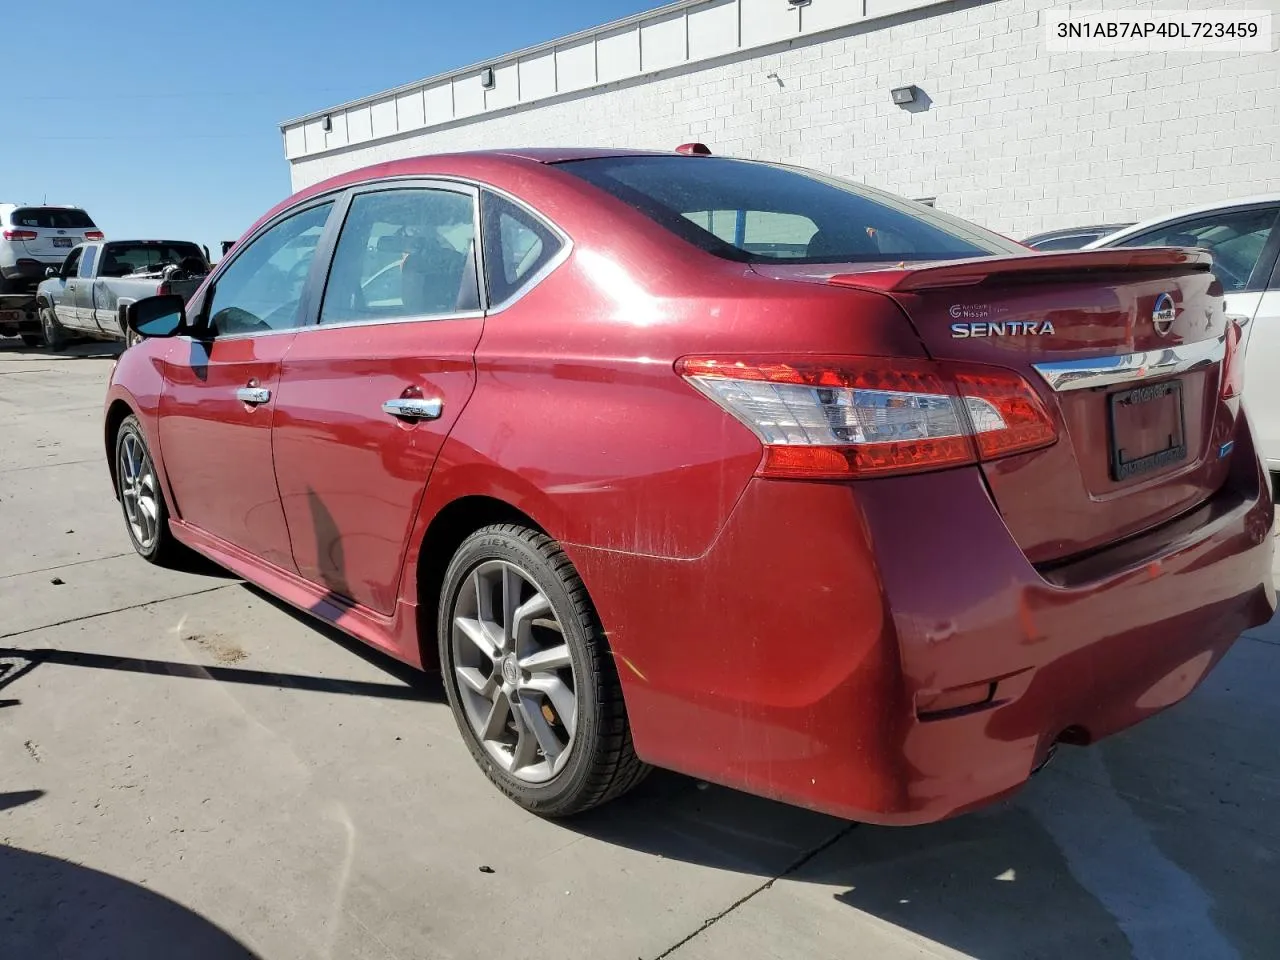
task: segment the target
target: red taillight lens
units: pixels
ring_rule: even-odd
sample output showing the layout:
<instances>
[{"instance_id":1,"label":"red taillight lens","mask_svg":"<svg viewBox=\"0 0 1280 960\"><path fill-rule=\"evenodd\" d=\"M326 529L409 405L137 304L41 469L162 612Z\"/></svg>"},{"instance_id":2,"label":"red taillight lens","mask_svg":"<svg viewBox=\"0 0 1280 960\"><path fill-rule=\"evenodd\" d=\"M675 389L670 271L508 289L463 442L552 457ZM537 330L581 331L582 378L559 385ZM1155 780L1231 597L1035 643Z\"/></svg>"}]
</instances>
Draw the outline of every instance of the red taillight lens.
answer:
<instances>
[{"instance_id":1,"label":"red taillight lens","mask_svg":"<svg viewBox=\"0 0 1280 960\"><path fill-rule=\"evenodd\" d=\"M848 478L930 470L996 458L1041 447L1056 441L1055 427L1034 390L1014 371L970 365L839 357L798 360L687 358L676 364L679 374L755 432L766 448L760 474L779 477Z\"/></svg>"},{"instance_id":2,"label":"red taillight lens","mask_svg":"<svg viewBox=\"0 0 1280 960\"><path fill-rule=\"evenodd\" d=\"M171 294L172 290L168 282L161 282L157 288L157 296L166 296Z\"/></svg>"},{"instance_id":3,"label":"red taillight lens","mask_svg":"<svg viewBox=\"0 0 1280 960\"><path fill-rule=\"evenodd\" d=\"M1228 317L1225 335L1225 352L1222 366L1221 395L1222 399L1232 399L1241 395L1243 387L1244 367L1244 354L1241 348L1242 328L1236 319Z\"/></svg>"},{"instance_id":4,"label":"red taillight lens","mask_svg":"<svg viewBox=\"0 0 1280 960\"><path fill-rule=\"evenodd\" d=\"M1015 372L994 368L977 372L972 368L956 370L954 377L970 418L980 459L988 460L1041 447L1055 442L1056 431L1040 399L1026 381Z\"/></svg>"},{"instance_id":5,"label":"red taillight lens","mask_svg":"<svg viewBox=\"0 0 1280 960\"><path fill-rule=\"evenodd\" d=\"M100 241L104 239L104 233L97 230L86 230L84 233L84 237L86 241Z\"/></svg>"},{"instance_id":6,"label":"red taillight lens","mask_svg":"<svg viewBox=\"0 0 1280 960\"><path fill-rule=\"evenodd\" d=\"M3 230L3 236L5 240L16 241L27 241L37 239L38 235L35 231L16 229L18 230Z\"/></svg>"}]
</instances>

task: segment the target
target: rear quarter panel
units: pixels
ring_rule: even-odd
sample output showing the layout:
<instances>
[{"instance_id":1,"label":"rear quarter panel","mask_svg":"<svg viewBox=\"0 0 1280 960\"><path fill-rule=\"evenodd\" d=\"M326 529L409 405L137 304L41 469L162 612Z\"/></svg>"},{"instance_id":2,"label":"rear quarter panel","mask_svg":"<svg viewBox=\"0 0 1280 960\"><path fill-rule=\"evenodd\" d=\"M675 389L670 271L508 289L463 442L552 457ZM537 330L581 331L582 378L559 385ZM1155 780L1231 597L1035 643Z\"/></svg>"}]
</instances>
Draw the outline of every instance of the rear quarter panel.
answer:
<instances>
[{"instance_id":1,"label":"rear quarter panel","mask_svg":"<svg viewBox=\"0 0 1280 960\"><path fill-rule=\"evenodd\" d=\"M900 309L882 294L773 280L685 245L644 216L563 174L550 183L525 184L531 201L573 237L574 249L565 263L515 304L488 317L476 352L477 386L432 475L424 510L437 511L459 496L482 494L505 500L534 518L561 544L687 560L707 552L760 461L763 449L753 433L676 375L674 363L683 356L844 354L922 356L920 342Z\"/></svg>"}]
</instances>

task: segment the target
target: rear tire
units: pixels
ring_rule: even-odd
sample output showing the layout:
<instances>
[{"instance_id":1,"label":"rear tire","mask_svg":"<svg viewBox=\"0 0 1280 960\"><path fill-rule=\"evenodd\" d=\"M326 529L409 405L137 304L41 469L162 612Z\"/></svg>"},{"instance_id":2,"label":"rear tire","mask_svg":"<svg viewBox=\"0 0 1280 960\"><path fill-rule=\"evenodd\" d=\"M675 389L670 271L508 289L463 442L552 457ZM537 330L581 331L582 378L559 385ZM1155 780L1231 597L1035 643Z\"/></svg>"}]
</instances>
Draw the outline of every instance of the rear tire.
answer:
<instances>
[{"instance_id":1,"label":"rear tire","mask_svg":"<svg viewBox=\"0 0 1280 960\"><path fill-rule=\"evenodd\" d=\"M64 327L60 324L52 307L42 306L39 312L44 344L51 351L58 352L64 349L68 343L68 336Z\"/></svg>"},{"instance_id":2,"label":"rear tire","mask_svg":"<svg viewBox=\"0 0 1280 960\"><path fill-rule=\"evenodd\" d=\"M604 633L582 581L561 548L549 537L521 525L505 524L482 528L463 541L446 570L439 608L438 639L443 682L460 732L478 765L499 790L530 812L547 817L569 816L610 801L636 786L650 770L635 754L619 680Z\"/></svg>"},{"instance_id":3,"label":"rear tire","mask_svg":"<svg viewBox=\"0 0 1280 960\"><path fill-rule=\"evenodd\" d=\"M114 450L115 482L129 538L137 553L150 563L168 567L181 567L188 554L185 547L174 538L169 528L167 508L156 469L137 417L131 414L123 420L118 430Z\"/></svg>"}]
</instances>

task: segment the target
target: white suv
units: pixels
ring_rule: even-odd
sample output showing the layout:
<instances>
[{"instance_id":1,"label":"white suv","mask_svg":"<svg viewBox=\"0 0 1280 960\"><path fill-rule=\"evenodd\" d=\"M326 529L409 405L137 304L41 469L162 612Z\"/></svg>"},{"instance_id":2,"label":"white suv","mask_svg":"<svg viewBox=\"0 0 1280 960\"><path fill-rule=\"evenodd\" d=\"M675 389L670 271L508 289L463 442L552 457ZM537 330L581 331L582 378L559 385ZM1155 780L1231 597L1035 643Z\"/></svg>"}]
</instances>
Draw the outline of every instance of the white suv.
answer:
<instances>
[{"instance_id":1,"label":"white suv","mask_svg":"<svg viewBox=\"0 0 1280 960\"><path fill-rule=\"evenodd\" d=\"M71 249L84 242L105 239L85 210L63 206L28 206L0 203L0 294L16 294L31 291L44 279L48 266L60 266Z\"/></svg>"}]
</instances>

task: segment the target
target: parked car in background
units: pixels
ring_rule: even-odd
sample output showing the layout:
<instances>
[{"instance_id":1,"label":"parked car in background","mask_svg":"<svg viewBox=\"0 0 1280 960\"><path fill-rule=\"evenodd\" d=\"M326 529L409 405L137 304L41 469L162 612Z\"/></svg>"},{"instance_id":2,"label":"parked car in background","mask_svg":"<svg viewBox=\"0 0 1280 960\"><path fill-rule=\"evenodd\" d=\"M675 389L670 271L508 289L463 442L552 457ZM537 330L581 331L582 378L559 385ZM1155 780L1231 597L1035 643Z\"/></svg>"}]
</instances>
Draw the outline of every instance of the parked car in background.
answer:
<instances>
[{"instance_id":1,"label":"parked car in background","mask_svg":"<svg viewBox=\"0 0 1280 960\"><path fill-rule=\"evenodd\" d=\"M1093 242L1127 227L1130 224L1113 224L1111 225L1074 227L1045 232L1029 237L1021 242L1026 246L1045 252L1080 249Z\"/></svg>"},{"instance_id":2,"label":"parked car in background","mask_svg":"<svg viewBox=\"0 0 1280 960\"><path fill-rule=\"evenodd\" d=\"M157 295L172 294L186 297L195 292L210 269L203 248L187 241L143 241L92 242L73 249L56 270L50 268L50 276L39 285L36 296L42 335L49 349L60 350L70 337L131 341L123 317L123 308L134 301Z\"/></svg>"},{"instance_id":3,"label":"parked car in background","mask_svg":"<svg viewBox=\"0 0 1280 960\"><path fill-rule=\"evenodd\" d=\"M1090 245L1094 249L1146 246L1179 246L1204 248L1213 256L1213 271L1223 286L1226 312L1239 320L1244 358L1244 400L1268 469L1280 472L1280 194L1269 194L1188 208L1140 223Z\"/></svg>"},{"instance_id":4,"label":"parked car in background","mask_svg":"<svg viewBox=\"0 0 1280 960\"><path fill-rule=\"evenodd\" d=\"M1238 358L1207 253L1174 249L1039 254L957 218L845 180L767 163L617 150L517 150L392 161L311 186L263 216L192 298L156 297L129 305L127 322L146 338L114 367L104 409L104 443L128 535L140 556L163 564L189 546L300 608L413 665L438 666L461 734L481 770L508 796L540 815L568 815L632 788L651 764L858 820L905 825L952 816L1013 792L1064 743L1089 744L1174 704L1195 688L1243 631L1273 616L1273 504L1236 391Z\"/></svg>"},{"instance_id":5,"label":"parked car in background","mask_svg":"<svg viewBox=\"0 0 1280 960\"><path fill-rule=\"evenodd\" d=\"M8 203L0 205L0 295L32 292L44 278L48 267L60 265L72 248L84 242L102 240L104 236L84 210L74 207L50 206L26 206Z\"/></svg>"}]
</instances>

